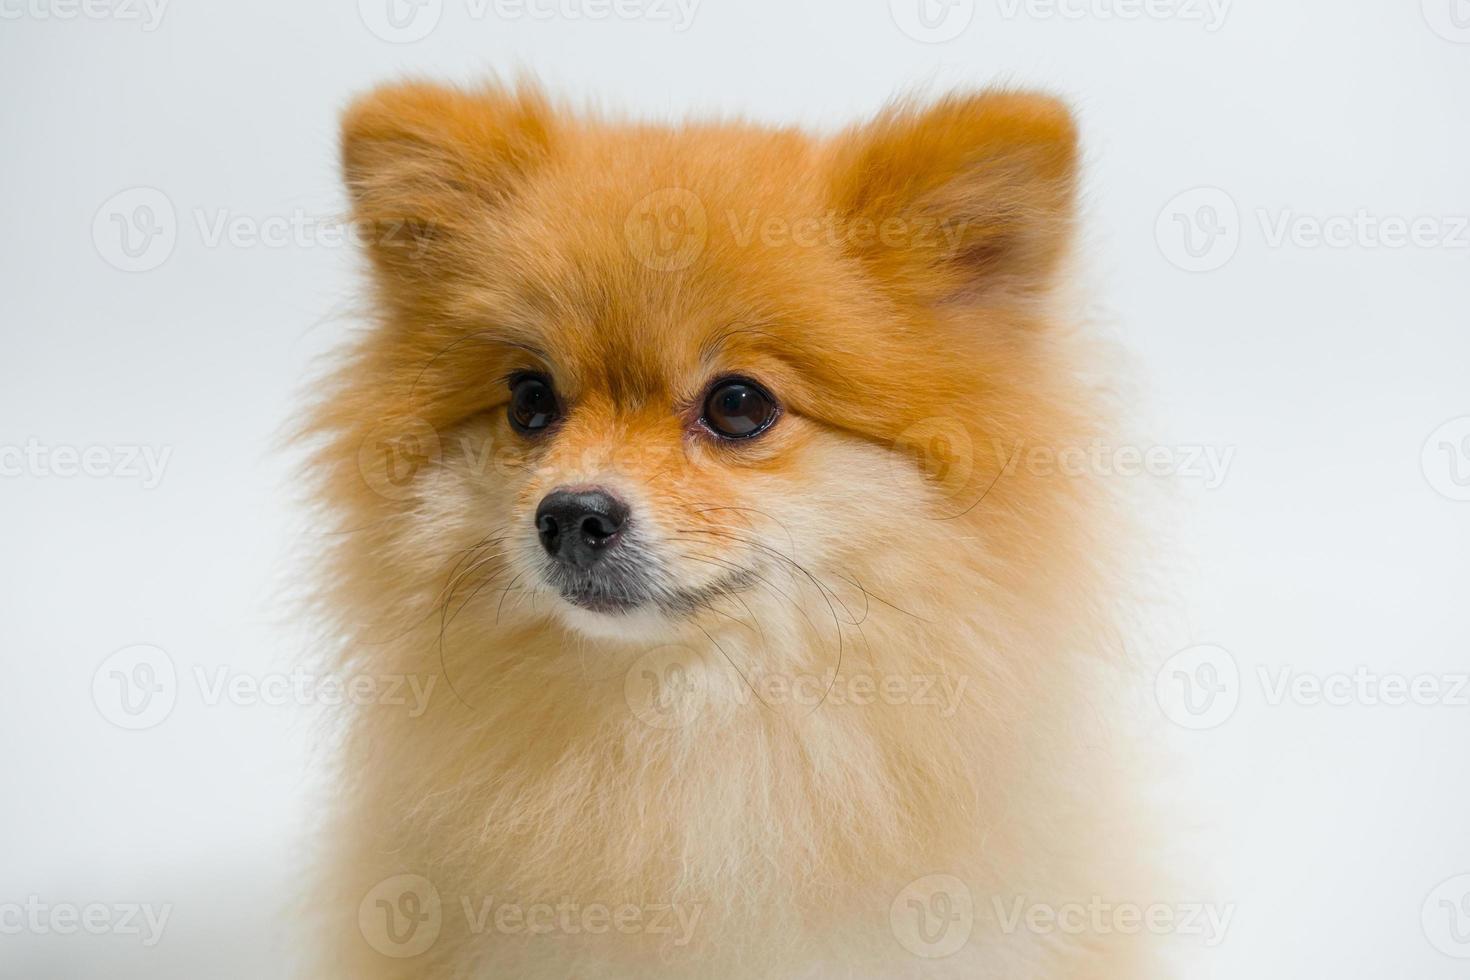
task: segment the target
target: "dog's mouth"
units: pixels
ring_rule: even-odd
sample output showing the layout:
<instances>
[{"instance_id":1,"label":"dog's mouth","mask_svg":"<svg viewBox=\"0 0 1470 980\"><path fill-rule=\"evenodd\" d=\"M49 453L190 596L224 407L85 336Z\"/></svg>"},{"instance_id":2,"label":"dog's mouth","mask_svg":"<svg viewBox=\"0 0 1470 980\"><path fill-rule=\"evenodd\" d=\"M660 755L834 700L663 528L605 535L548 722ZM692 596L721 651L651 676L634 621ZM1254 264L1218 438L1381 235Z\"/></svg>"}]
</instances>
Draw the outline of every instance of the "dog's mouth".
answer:
<instances>
[{"instance_id":1,"label":"dog's mouth","mask_svg":"<svg viewBox=\"0 0 1470 980\"><path fill-rule=\"evenodd\" d=\"M622 592L596 589L562 587L559 593L562 598L572 605L588 611L610 615L626 614L643 606L649 601L646 596Z\"/></svg>"},{"instance_id":2,"label":"dog's mouth","mask_svg":"<svg viewBox=\"0 0 1470 980\"><path fill-rule=\"evenodd\" d=\"M619 576L587 575L574 577L552 574L552 583L563 600L578 608L596 613L613 616L654 608L668 615L688 616L707 606L721 597L733 595L751 588L760 578L752 569L739 569L725 574L711 583L693 587L657 588L646 582L626 580Z\"/></svg>"}]
</instances>

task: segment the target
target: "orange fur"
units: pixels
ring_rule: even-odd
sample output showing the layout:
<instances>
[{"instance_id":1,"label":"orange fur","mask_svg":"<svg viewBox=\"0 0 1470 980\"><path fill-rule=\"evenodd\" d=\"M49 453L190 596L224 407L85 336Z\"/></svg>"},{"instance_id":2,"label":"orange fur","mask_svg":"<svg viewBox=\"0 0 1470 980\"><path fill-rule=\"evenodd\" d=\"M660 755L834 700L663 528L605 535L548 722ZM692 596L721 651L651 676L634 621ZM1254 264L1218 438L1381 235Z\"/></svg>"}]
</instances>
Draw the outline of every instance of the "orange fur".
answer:
<instances>
[{"instance_id":1,"label":"orange fur","mask_svg":"<svg viewBox=\"0 0 1470 980\"><path fill-rule=\"evenodd\" d=\"M331 381L312 422L322 497L339 536L324 560L322 596L348 672L412 674L441 681L423 715L380 704L348 719L324 904L330 933L324 974L359 977L1144 977L1147 946L1122 936L1040 937L1001 929L990 898L1059 902L1138 893L1142 877L1105 717L1113 509L1093 482L1008 466L1022 447L1080 445L1099 431L1100 401L1080 379L1084 353L1049 304L1070 242L1077 153L1069 112L1048 96L1001 91L899 106L830 139L733 123L663 127L613 123L556 109L537 91L405 84L368 94L344 118L343 161L357 223L367 231L378 319ZM752 569L741 591L718 593L686 614L601 615L570 607L538 579L532 512L552 487L602 482L628 498L671 583L697 588ZM501 902L672 903L701 912L687 944L659 935L474 932L460 904ZM894 938L888 909L908 881L934 872L958 876L976 897L976 925L963 949L942 959L917 958ZM363 938L357 907L376 882L403 873L431 880L444 902L438 939L414 957L385 957ZM693 422L704 385L731 371L759 380L785 409L769 433L743 444L718 444ZM531 368L549 373L570 414L551 436L527 441L506 423L506 374ZM862 705L831 697L838 677L964 679L952 712L884 698ZM672 725L649 724L633 689L673 661L688 700ZM386 470L404 433L419 439L411 480ZM795 703L767 695L810 677L824 696Z\"/></svg>"}]
</instances>

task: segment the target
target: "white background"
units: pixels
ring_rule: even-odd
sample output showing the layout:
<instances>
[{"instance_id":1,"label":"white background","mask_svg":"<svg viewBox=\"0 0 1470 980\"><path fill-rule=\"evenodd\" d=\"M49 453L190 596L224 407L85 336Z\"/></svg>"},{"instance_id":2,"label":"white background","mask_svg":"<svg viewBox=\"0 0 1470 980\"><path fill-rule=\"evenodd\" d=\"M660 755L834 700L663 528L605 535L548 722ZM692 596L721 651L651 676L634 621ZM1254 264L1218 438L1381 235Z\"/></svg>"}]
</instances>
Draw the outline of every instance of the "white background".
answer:
<instances>
[{"instance_id":1,"label":"white background","mask_svg":"<svg viewBox=\"0 0 1470 980\"><path fill-rule=\"evenodd\" d=\"M931 0L931 32L917 27L917 0L700 0L687 24L670 4L631 3L641 16L593 18L572 0L487 8L467 0L427 0L403 33L387 29L387 0L167 2L160 19L123 1L0 0L0 447L147 447L172 453L156 487L129 473L64 477L28 463L0 478L0 736L0 902L171 904L164 937L0 934L0 976L259 977L279 975L289 955L285 919L305 861L299 834L310 815L315 708L207 701L198 679L287 672L301 655L288 558L301 539L289 462L274 446L322 355L349 329L357 259L330 234L275 245L211 237L222 216L253 230L333 217L343 205L335 174L335 117L352 93L410 72L463 81L528 68L559 94L660 120L713 111L829 129L873 111L895 93L1001 81L1055 89L1077 105L1087 150L1085 254L1095 317L1133 353L1149 442L1234 451L1223 483L1181 480L1185 516L1168 585L1177 602L1155 660L1196 643L1220 644L1239 673L1233 715L1202 732L1169 725L1183 761L1169 791L1201 806L1187 857L1213 869L1213 896L1235 907L1226 942L1195 955L1188 977L1463 978L1437 885L1470 869L1470 705L1271 704L1258 669L1322 676L1348 670L1438 678L1465 672L1470 503L1453 500L1470 474L1469 424L1422 449L1440 424L1470 414L1470 3L1450 0L1216 0L1075 0L1062 4ZM93 701L93 676L111 653L138 643L166 650L179 677L172 714L146 731L124 731ZM1428 219L1429 239L1397 248L1360 226L1336 247L1274 233L1362 212L1376 219ZM162 192L152 217L173 230L127 261L117 220L145 219L135 187Z\"/></svg>"}]
</instances>

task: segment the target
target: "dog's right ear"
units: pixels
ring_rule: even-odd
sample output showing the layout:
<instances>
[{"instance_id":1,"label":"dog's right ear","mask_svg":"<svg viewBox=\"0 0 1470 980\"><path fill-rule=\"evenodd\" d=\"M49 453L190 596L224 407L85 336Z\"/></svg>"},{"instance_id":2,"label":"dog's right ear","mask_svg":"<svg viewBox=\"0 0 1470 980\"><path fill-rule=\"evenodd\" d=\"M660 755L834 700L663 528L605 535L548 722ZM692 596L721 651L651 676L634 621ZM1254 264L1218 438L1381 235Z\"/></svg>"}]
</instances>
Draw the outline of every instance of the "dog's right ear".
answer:
<instances>
[{"instance_id":1,"label":"dog's right ear","mask_svg":"<svg viewBox=\"0 0 1470 980\"><path fill-rule=\"evenodd\" d=\"M516 187L548 154L552 145L551 110L541 93L528 85L513 91L496 87L468 90L423 83L405 83L376 89L354 102L343 116L341 135L342 170L352 203L352 219L378 271L400 280L431 276L457 253L470 248L491 214L513 195Z\"/></svg>"},{"instance_id":2,"label":"dog's right ear","mask_svg":"<svg viewBox=\"0 0 1470 980\"><path fill-rule=\"evenodd\" d=\"M1005 301L1032 297L1051 288L1070 241L1075 205L1078 153L1076 126L1067 107L1055 98L1035 93L995 90L948 96L929 106L905 101L836 140L832 176L833 199L841 215L869 231L855 251L879 279L901 295L928 304ZM884 227L893 233L883 241Z\"/></svg>"}]
</instances>

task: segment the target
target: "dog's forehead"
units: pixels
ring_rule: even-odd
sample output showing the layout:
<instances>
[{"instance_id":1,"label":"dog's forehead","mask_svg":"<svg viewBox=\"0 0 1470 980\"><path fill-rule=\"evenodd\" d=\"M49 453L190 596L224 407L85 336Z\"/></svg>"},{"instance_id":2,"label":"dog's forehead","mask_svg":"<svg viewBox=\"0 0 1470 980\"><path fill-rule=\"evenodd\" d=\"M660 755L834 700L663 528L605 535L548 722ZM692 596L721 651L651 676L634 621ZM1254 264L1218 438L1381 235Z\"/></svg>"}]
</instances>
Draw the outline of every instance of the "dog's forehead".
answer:
<instances>
[{"instance_id":1,"label":"dog's forehead","mask_svg":"<svg viewBox=\"0 0 1470 980\"><path fill-rule=\"evenodd\" d=\"M577 296L574 282L564 282L561 287L575 295L571 302L558 303L555 313L546 317L542 324L543 346L565 383L579 389L606 393L621 403L639 403L681 388L698 365L708 316L654 289L628 292L592 289Z\"/></svg>"},{"instance_id":2,"label":"dog's forehead","mask_svg":"<svg viewBox=\"0 0 1470 980\"><path fill-rule=\"evenodd\" d=\"M546 175L526 196L513 240L521 291L545 350L576 382L636 400L680 389L724 355L735 354L760 336L742 328L795 317L808 285L829 280L821 247L794 243L779 232L819 213L803 145L778 138L753 150L747 142L713 133L670 136L656 145L622 135L575 155Z\"/></svg>"}]
</instances>

